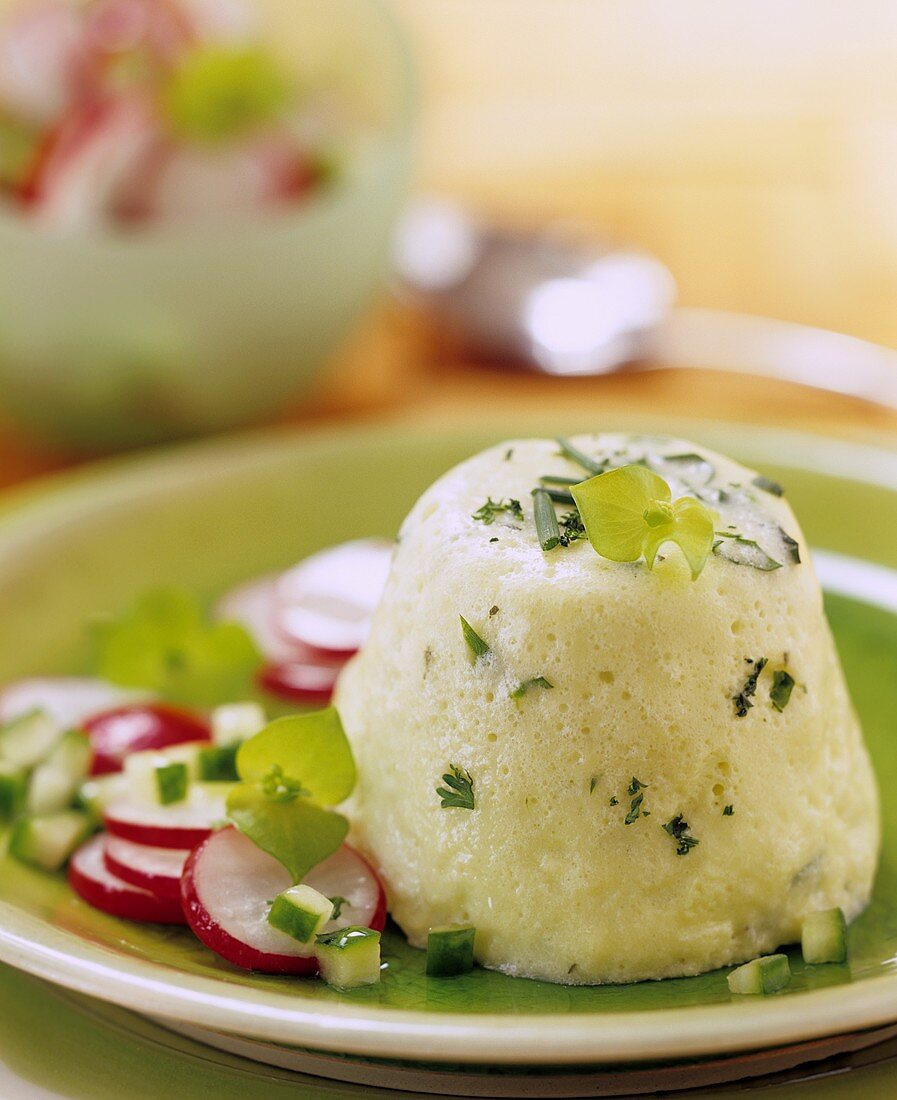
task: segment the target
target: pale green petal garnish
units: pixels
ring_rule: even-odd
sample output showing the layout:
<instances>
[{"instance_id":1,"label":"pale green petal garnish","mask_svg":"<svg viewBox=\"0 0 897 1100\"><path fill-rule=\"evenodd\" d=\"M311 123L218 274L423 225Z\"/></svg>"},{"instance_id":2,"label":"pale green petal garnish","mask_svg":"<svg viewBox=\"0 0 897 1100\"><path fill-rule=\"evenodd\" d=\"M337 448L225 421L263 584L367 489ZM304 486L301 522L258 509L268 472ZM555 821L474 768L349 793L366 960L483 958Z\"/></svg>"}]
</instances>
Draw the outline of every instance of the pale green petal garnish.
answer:
<instances>
[{"instance_id":1,"label":"pale green petal garnish","mask_svg":"<svg viewBox=\"0 0 897 1100\"><path fill-rule=\"evenodd\" d=\"M257 784L244 783L237 786L227 799L228 817L249 839L280 862L291 874L295 883L301 881L307 873L339 848L348 833L348 822L342 815L320 807L306 798L299 797L286 801L270 801Z\"/></svg>"},{"instance_id":2,"label":"pale green petal garnish","mask_svg":"<svg viewBox=\"0 0 897 1100\"><path fill-rule=\"evenodd\" d=\"M640 465L628 465L598 475L571 488L592 547L603 557L620 562L637 561L643 554L649 568L653 569L659 549L668 541L677 544L685 557L694 579L701 573L711 552L714 539L714 513L702 503L693 497L682 497L674 502L668 483L651 469Z\"/></svg>"},{"instance_id":3,"label":"pale green petal garnish","mask_svg":"<svg viewBox=\"0 0 897 1100\"><path fill-rule=\"evenodd\" d=\"M300 784L307 796L320 805L327 806L338 804L351 793L356 781L356 769L351 749L336 708L331 707L317 712L286 717L275 720L241 746L236 757L237 772L241 780L258 783L269 782L272 768L276 768L290 782Z\"/></svg>"},{"instance_id":4,"label":"pale green petal garnish","mask_svg":"<svg viewBox=\"0 0 897 1100\"><path fill-rule=\"evenodd\" d=\"M254 674L262 661L257 648L245 629L236 623L209 623L198 600L189 593L174 588L146 593L114 620L97 624L93 630L94 670L99 677L123 686L147 689L170 701L192 706L209 707L252 695Z\"/></svg>"},{"instance_id":5,"label":"pale green petal garnish","mask_svg":"<svg viewBox=\"0 0 897 1100\"><path fill-rule=\"evenodd\" d=\"M231 792L227 802L228 816L238 829L288 869L297 883L307 872L338 849L348 832L347 820L327 807L346 799L356 783L355 761L336 709L331 707L314 713L277 719L243 744L237 754L236 767L242 782Z\"/></svg>"},{"instance_id":6,"label":"pale green petal garnish","mask_svg":"<svg viewBox=\"0 0 897 1100\"><path fill-rule=\"evenodd\" d=\"M187 140L210 143L232 140L275 120L288 104L291 93L290 82L273 57L261 49L229 46L202 46L191 51L172 75L161 96L163 114L175 134Z\"/></svg>"}]
</instances>

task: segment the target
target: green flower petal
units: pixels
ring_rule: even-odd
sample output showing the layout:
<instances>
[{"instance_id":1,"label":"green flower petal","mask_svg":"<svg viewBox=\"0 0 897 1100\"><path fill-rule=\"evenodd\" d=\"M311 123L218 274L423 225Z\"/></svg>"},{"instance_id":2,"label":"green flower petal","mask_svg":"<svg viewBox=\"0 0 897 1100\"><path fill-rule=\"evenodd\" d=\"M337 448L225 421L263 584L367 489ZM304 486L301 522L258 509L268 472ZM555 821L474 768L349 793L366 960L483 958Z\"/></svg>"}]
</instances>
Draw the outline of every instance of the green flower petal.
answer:
<instances>
[{"instance_id":1,"label":"green flower petal","mask_svg":"<svg viewBox=\"0 0 897 1100\"><path fill-rule=\"evenodd\" d=\"M645 513L655 501L670 502L671 490L661 477L646 467L637 465L629 465L600 474L582 483L572 486L571 491L580 513L591 545L602 556L614 561L625 562L635 561L642 556L647 526Z\"/></svg>"}]
</instances>

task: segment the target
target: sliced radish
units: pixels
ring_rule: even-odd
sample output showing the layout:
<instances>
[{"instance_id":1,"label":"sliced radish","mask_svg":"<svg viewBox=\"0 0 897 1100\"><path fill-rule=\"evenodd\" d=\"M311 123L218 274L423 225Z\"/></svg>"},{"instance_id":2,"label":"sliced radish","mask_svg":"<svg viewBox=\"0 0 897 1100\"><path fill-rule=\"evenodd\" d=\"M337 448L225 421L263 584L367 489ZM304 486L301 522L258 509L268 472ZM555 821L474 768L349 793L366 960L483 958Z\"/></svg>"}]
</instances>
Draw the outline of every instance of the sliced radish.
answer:
<instances>
[{"instance_id":1,"label":"sliced radish","mask_svg":"<svg viewBox=\"0 0 897 1100\"><path fill-rule=\"evenodd\" d=\"M277 604L276 595L278 575L268 575L241 585L226 593L219 601L215 610L215 617L220 620L240 623L249 632L263 656L273 663L290 660L296 656L297 646L286 638L276 629L274 617Z\"/></svg>"},{"instance_id":2,"label":"sliced radish","mask_svg":"<svg viewBox=\"0 0 897 1100\"><path fill-rule=\"evenodd\" d=\"M7 23L0 38L0 103L9 113L27 123L39 126L49 125L72 104L79 72L85 64L86 56L82 22L74 5L56 0L24 4L15 17Z\"/></svg>"},{"instance_id":3,"label":"sliced radish","mask_svg":"<svg viewBox=\"0 0 897 1100\"><path fill-rule=\"evenodd\" d=\"M0 724L8 722L31 711L43 710L63 729L78 727L88 718L101 712L138 699L146 694L124 690L99 679L67 677L27 678L10 684L0 690Z\"/></svg>"},{"instance_id":4,"label":"sliced radish","mask_svg":"<svg viewBox=\"0 0 897 1100\"><path fill-rule=\"evenodd\" d=\"M311 974L317 970L313 944L304 945L268 924L267 918L273 898L293 885L289 873L273 858L232 827L216 832L188 857L182 881L182 900L186 919L198 938L211 950L233 964L242 968L280 974ZM329 898L345 898L338 920L327 923L326 932L350 925L359 925L382 930L386 917L386 901L382 885L368 863L346 844L302 880Z\"/></svg>"},{"instance_id":5,"label":"sliced radish","mask_svg":"<svg viewBox=\"0 0 897 1100\"><path fill-rule=\"evenodd\" d=\"M83 728L88 732L94 752L91 774L97 775L120 771L125 757L133 752L162 749L171 745L197 741L208 741L211 736L209 725L203 718L185 710L162 704L134 704L95 714L83 723Z\"/></svg>"},{"instance_id":6,"label":"sliced radish","mask_svg":"<svg viewBox=\"0 0 897 1100\"><path fill-rule=\"evenodd\" d=\"M326 706L331 700L337 678L345 662L325 658L309 649L304 659L297 659L265 665L258 675L258 684L264 690L288 700L310 706Z\"/></svg>"},{"instance_id":7,"label":"sliced radish","mask_svg":"<svg viewBox=\"0 0 897 1100\"><path fill-rule=\"evenodd\" d=\"M162 848L138 844L110 834L105 839L104 858L107 869L123 881L148 891L160 898L180 902L180 879L190 850Z\"/></svg>"},{"instance_id":8,"label":"sliced radish","mask_svg":"<svg viewBox=\"0 0 897 1100\"><path fill-rule=\"evenodd\" d=\"M197 783L190 786L187 798L182 801L165 805L141 801L128 797L111 802L104 810L104 823L111 834L142 845L172 849L190 849L208 838L214 827L226 818L226 798L233 785L229 783Z\"/></svg>"},{"instance_id":9,"label":"sliced radish","mask_svg":"<svg viewBox=\"0 0 897 1100\"><path fill-rule=\"evenodd\" d=\"M106 221L119 199L120 192L135 169L159 142L149 103L135 95L111 100L89 101L70 109L48 139L23 196L35 221L45 227L64 230L90 229Z\"/></svg>"},{"instance_id":10,"label":"sliced radish","mask_svg":"<svg viewBox=\"0 0 897 1100\"><path fill-rule=\"evenodd\" d=\"M130 884L109 871L104 860L106 836L100 835L88 841L76 851L69 864L69 881L74 891L84 900L94 907L115 916L131 920L169 924L184 924L185 918L179 902L159 897L149 891Z\"/></svg>"},{"instance_id":11,"label":"sliced radish","mask_svg":"<svg viewBox=\"0 0 897 1100\"><path fill-rule=\"evenodd\" d=\"M313 555L283 575L277 585L278 606L275 610L275 624L288 640L305 644L329 653L351 654L359 649L367 637L371 617L379 602L388 576L392 558L393 543L377 539L363 539L346 543Z\"/></svg>"}]
</instances>

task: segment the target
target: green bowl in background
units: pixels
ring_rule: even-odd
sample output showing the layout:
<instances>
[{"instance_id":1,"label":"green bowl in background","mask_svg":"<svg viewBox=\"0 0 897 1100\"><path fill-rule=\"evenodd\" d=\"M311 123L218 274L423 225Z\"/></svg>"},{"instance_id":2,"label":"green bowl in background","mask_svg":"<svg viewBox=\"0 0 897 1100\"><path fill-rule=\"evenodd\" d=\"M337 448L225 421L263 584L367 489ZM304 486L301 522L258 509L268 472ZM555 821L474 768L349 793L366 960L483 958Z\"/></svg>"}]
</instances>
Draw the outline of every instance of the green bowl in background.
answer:
<instances>
[{"instance_id":1,"label":"green bowl in background","mask_svg":"<svg viewBox=\"0 0 897 1100\"><path fill-rule=\"evenodd\" d=\"M0 209L0 407L26 430L68 450L101 451L222 430L266 419L306 390L381 284L387 268L391 230L405 193L409 173L414 81L407 49L394 24L376 0L253 0L273 44L303 78L319 88L334 88L359 131L336 181L295 209L224 227L164 228L119 232L112 229L76 235L37 230L13 211Z\"/></svg>"}]
</instances>

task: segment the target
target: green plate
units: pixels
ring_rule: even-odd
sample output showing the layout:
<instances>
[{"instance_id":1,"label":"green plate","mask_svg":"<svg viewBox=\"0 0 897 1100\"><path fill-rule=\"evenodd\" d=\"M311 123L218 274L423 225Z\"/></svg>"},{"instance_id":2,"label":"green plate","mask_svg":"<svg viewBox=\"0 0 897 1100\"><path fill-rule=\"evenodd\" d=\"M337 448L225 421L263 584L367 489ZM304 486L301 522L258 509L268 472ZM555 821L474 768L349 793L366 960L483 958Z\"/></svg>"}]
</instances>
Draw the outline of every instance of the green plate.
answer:
<instances>
[{"instance_id":1,"label":"green plate","mask_svg":"<svg viewBox=\"0 0 897 1100\"><path fill-rule=\"evenodd\" d=\"M688 979L594 988L560 987L481 971L450 981L426 980L421 953L411 950L394 930L383 940L387 967L380 987L341 996L317 981L262 977L236 971L213 957L185 931L130 924L99 914L74 897L62 879L30 870L7 858L0 861L0 959L67 987L174 1021L307 1048L401 1060L527 1064L582 1064L698 1056L785 1044L897 1020L897 799L888 796L897 782L892 695L897 669L897 571L897 492L897 454L822 438L704 422L665 424L664 428L733 453L785 483L830 590L828 609L885 797L885 847L872 906L851 928L850 966L806 968L793 956L794 980L785 993L765 999L730 998L723 971ZM191 586L209 598L240 579L284 566L337 538L392 533L417 494L449 465L490 442L512 435L584 430L582 424L520 422L436 433L389 428L302 436L281 434L179 449L156 457L118 462L12 498L0 516L0 680L38 672L77 671L83 666L84 624L153 585L170 582ZM622 427L659 428L643 421Z\"/></svg>"}]
</instances>

